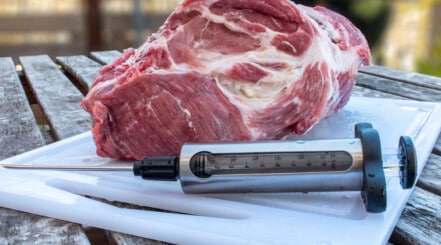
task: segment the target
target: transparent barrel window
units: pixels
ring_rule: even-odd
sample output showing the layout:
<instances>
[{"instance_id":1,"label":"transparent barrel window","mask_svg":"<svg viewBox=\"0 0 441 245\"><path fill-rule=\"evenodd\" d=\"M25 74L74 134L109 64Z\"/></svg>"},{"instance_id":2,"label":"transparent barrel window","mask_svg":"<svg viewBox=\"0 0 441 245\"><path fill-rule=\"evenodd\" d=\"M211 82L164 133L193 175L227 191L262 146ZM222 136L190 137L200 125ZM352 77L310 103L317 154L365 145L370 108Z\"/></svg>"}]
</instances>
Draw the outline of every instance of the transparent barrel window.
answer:
<instances>
[{"instance_id":1,"label":"transparent barrel window","mask_svg":"<svg viewBox=\"0 0 441 245\"><path fill-rule=\"evenodd\" d=\"M190 161L190 169L195 176L202 178L207 178L214 175L227 175L240 174L244 175L253 174L292 173L325 172L341 172L349 170L353 162L352 156L348 153L344 151L324 151L322 152L291 152L269 153L243 153L221 154L216 154L208 152L201 152L194 155Z\"/></svg>"}]
</instances>

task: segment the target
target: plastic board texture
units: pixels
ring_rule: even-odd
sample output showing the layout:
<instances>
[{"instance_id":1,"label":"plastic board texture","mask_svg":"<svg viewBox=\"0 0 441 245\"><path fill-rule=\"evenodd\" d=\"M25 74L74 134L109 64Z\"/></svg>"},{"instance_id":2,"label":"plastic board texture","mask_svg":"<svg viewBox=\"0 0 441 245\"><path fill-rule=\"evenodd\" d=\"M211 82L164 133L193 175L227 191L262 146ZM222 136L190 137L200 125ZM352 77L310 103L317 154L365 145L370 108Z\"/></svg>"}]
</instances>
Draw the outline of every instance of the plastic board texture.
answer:
<instances>
[{"instance_id":1,"label":"plastic board texture","mask_svg":"<svg viewBox=\"0 0 441 245\"><path fill-rule=\"evenodd\" d=\"M265 193L190 195L182 192L179 182L146 181L134 176L129 172L109 171L102 172L82 171L15 170L0 168L0 206L38 214L110 230L181 244L379 244L386 244L389 237L412 190L402 190L397 178L387 178L388 207L384 213L375 214L366 212L359 192L279 193ZM353 97L343 110L337 114L322 121L305 135L289 137L289 140L310 139L354 138L354 125L359 122L370 122L380 133L383 154L395 153L400 135L410 135L416 145L419 165L417 173L421 172L439 134L441 126L441 104L432 103ZM91 134L86 133L1 161L0 163L72 165L131 164L97 156ZM94 197L166 210L171 212L122 208L88 197Z\"/></svg>"}]
</instances>

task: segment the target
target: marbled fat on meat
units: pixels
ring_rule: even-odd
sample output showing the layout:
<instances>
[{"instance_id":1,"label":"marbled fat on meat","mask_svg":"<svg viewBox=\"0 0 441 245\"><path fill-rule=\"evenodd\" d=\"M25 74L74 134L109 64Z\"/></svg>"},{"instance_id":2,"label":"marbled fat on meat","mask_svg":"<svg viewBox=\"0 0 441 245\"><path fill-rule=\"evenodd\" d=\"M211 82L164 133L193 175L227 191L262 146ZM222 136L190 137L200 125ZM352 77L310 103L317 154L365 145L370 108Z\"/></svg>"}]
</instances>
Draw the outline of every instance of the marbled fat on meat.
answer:
<instances>
[{"instance_id":1,"label":"marbled fat on meat","mask_svg":"<svg viewBox=\"0 0 441 245\"><path fill-rule=\"evenodd\" d=\"M287 0L183 0L162 27L139 48L125 50L119 59L104 67L97 76L90 91L81 104L92 116L94 141L100 156L124 159L139 159L145 156L166 155L178 155L182 144L188 142L238 141L280 139L292 133L303 134L321 119L335 113L345 105L349 99L359 65L369 65L370 53L366 40L359 30L345 18L322 7L311 8L294 4Z\"/></svg>"}]
</instances>

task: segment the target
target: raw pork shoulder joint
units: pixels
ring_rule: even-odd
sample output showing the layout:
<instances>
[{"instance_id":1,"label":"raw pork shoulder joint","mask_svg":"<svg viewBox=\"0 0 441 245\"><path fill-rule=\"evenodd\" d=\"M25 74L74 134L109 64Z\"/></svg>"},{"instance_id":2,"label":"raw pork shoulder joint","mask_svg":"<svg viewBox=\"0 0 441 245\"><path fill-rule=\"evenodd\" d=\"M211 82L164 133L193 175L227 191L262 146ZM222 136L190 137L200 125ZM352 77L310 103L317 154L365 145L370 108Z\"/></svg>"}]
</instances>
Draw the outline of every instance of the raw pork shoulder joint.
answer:
<instances>
[{"instance_id":1,"label":"raw pork shoulder joint","mask_svg":"<svg viewBox=\"0 0 441 245\"><path fill-rule=\"evenodd\" d=\"M93 133L98 155L122 159L139 159L145 156L178 155L182 144L187 142L242 141L280 139L292 133L303 134L320 120L339 111L349 100L356 74L361 64L369 65L370 51L364 36L352 23L340 15L322 7L311 8L295 4L287 0L183 0L156 33L137 49L127 49L117 60L103 68L96 77L88 94L80 105L91 114L93 121Z\"/></svg>"}]
</instances>

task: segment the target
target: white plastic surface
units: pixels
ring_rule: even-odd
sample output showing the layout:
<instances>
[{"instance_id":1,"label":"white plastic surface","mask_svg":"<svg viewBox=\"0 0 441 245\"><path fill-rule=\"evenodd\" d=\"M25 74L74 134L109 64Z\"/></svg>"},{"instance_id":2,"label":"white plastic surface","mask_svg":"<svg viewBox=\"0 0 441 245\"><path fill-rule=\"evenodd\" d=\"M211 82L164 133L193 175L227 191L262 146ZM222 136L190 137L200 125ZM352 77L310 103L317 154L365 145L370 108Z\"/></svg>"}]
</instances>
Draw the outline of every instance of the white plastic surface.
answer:
<instances>
[{"instance_id":1,"label":"white plastic surface","mask_svg":"<svg viewBox=\"0 0 441 245\"><path fill-rule=\"evenodd\" d=\"M169 182L147 181L134 176L129 172L82 172L30 170L12 170L0 168L0 206L6 207L115 231L181 244L378 244L385 244L389 237L412 190L402 190L397 178L388 179L387 188L388 207L384 213L374 214L366 212L359 192L309 193L271 193L196 195L189 195L182 192L179 182ZM420 174L440 131L441 125L441 104L353 97L347 106L338 114L323 121L314 127L307 135L290 137L296 139L353 138L353 126L359 122L370 122L379 131L382 142L383 153L395 153L400 135L407 135L412 137L417 148ZM96 156L94 144L90 133L86 133L1 161L1 163L72 165L97 164L119 164L120 162ZM88 198L86 196L96 197L173 211L178 213L121 208Z\"/></svg>"}]
</instances>

